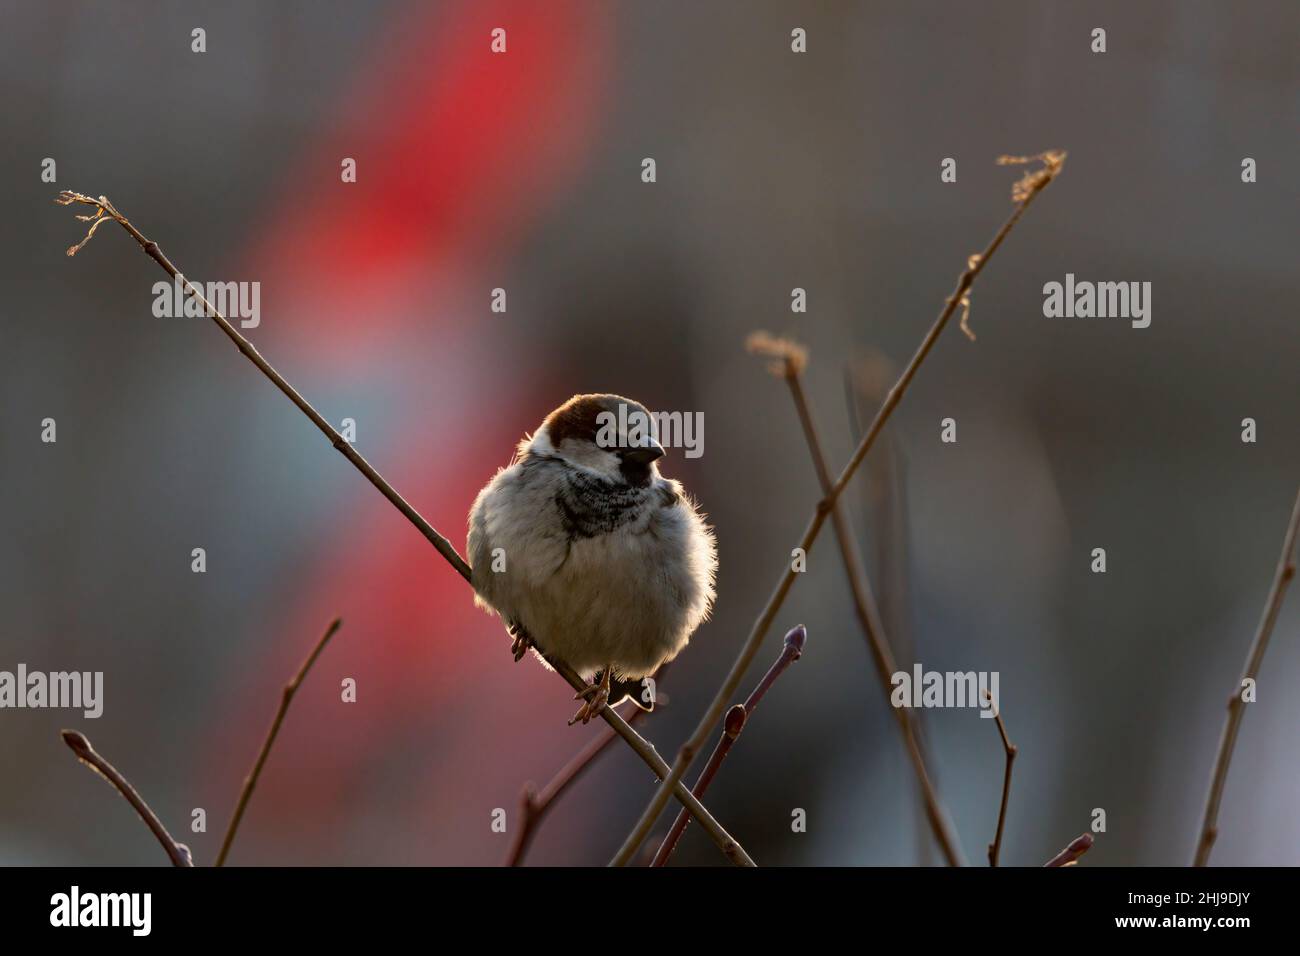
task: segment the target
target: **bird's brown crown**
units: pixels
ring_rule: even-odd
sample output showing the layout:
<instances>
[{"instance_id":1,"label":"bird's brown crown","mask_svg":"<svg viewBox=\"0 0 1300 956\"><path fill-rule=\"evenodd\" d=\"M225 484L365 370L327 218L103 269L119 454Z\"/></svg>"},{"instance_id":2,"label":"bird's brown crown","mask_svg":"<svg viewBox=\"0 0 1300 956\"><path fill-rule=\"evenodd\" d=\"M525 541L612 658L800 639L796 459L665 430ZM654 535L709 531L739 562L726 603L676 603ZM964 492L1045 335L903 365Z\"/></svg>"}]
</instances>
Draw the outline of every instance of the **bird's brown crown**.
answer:
<instances>
[{"instance_id":1,"label":"bird's brown crown","mask_svg":"<svg viewBox=\"0 0 1300 956\"><path fill-rule=\"evenodd\" d=\"M549 414L543 424L554 447L558 448L566 438L595 443L601 424L598 418L603 412L618 415L619 404L626 405L628 415L635 411L648 415L644 406L634 400L614 394L581 394L574 396Z\"/></svg>"}]
</instances>

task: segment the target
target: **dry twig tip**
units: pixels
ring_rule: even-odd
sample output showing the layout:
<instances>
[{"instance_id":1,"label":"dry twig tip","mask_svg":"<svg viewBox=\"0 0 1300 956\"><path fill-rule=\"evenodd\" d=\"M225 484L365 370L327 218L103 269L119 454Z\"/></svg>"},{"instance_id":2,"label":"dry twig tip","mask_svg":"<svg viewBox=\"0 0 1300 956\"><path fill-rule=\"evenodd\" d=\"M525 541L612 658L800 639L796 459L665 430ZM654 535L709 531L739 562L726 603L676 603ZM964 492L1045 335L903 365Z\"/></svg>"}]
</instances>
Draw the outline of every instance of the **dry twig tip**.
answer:
<instances>
[{"instance_id":1,"label":"dry twig tip","mask_svg":"<svg viewBox=\"0 0 1300 956\"><path fill-rule=\"evenodd\" d=\"M1075 839L1048 862L1044 864L1044 868L1056 868L1076 865L1080 857L1088 851L1093 845L1094 839L1090 833L1085 833Z\"/></svg>"},{"instance_id":2,"label":"dry twig tip","mask_svg":"<svg viewBox=\"0 0 1300 956\"><path fill-rule=\"evenodd\" d=\"M342 625L342 619L336 617L329 625L320 639L304 661L295 675L282 690L280 704L251 771L245 780L215 863L217 867L223 866L228 855L240 823L293 698L311 668L329 641Z\"/></svg>"},{"instance_id":3,"label":"dry twig tip","mask_svg":"<svg viewBox=\"0 0 1300 956\"><path fill-rule=\"evenodd\" d=\"M799 624L787 633L779 656L743 704L733 705L724 717L722 734L713 752L692 789L692 793L699 799L704 796L728 754L766 693L786 669L801 657L807 638L806 628ZM651 867L662 867L667 863L689 823L690 817L683 808L678 815L651 862Z\"/></svg>"},{"instance_id":4,"label":"dry twig tip","mask_svg":"<svg viewBox=\"0 0 1300 956\"><path fill-rule=\"evenodd\" d=\"M188 847L174 840L154 812L125 777L93 748L88 739L82 734L73 730L62 730L60 736L81 762L101 776L121 794L154 834L175 867L193 867L192 856Z\"/></svg>"},{"instance_id":5,"label":"dry twig tip","mask_svg":"<svg viewBox=\"0 0 1300 956\"><path fill-rule=\"evenodd\" d=\"M775 336L761 329L748 335L745 345L747 350L752 354L774 359L765 366L770 373L778 377L801 373L807 365L808 353L807 348L790 338Z\"/></svg>"}]
</instances>

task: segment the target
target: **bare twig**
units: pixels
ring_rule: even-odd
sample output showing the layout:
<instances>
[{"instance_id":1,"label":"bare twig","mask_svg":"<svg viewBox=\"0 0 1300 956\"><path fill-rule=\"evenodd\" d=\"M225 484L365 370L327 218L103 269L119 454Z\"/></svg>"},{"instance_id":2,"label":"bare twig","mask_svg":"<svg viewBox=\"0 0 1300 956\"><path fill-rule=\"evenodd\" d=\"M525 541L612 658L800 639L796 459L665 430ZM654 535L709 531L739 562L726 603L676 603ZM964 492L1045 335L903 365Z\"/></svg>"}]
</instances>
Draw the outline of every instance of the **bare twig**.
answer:
<instances>
[{"instance_id":1,"label":"bare twig","mask_svg":"<svg viewBox=\"0 0 1300 956\"><path fill-rule=\"evenodd\" d=\"M832 503L831 520L852 595L855 612L869 648L887 701L893 687L892 676L898 671L863 564L841 503L836 499ZM918 741L913 710L908 707L890 707L898 724L921 794L928 821L949 865L958 866L962 861L959 841L951 831L950 821L931 781ZM779 373L789 387L823 495L829 496L834 487L819 435L802 382L801 370L806 360L806 352L800 361L793 360L787 352ZM769 340L750 337L749 349L772 355L773 343Z\"/></svg>"},{"instance_id":2,"label":"bare twig","mask_svg":"<svg viewBox=\"0 0 1300 956\"><path fill-rule=\"evenodd\" d=\"M702 804L679 779L673 785L672 793L701 825L726 857L736 865L754 867L755 863L740 844L725 830ZM651 743L635 732L612 707L603 707L599 714L618 735L622 737L652 770L660 781L665 780L672 770ZM557 661L549 661L575 690L584 690L588 685L570 666Z\"/></svg>"},{"instance_id":3,"label":"bare twig","mask_svg":"<svg viewBox=\"0 0 1300 956\"><path fill-rule=\"evenodd\" d=\"M882 434L879 448L870 465L865 481L859 483L861 501L864 512L874 515L870 524L875 539L876 565L880 583L880 615L886 626L886 644L892 649L900 669L909 670L917 659L909 618L907 506L902 457L892 423ZM862 436L861 405L873 407L883 398L892 375L891 364L879 353L873 352L844 366L844 387L852 441L855 446ZM922 812L916 819L918 861L921 866L931 865L932 836L924 789L914 777L913 788ZM925 712L913 710L911 716L916 745L923 762L929 767ZM936 772L930 779L937 791L940 783Z\"/></svg>"},{"instance_id":4,"label":"bare twig","mask_svg":"<svg viewBox=\"0 0 1300 956\"><path fill-rule=\"evenodd\" d=\"M1241 678L1229 698L1227 705L1228 712L1223 729L1211 778L1200 838L1194 858L1194 866L1206 866L1217 836L1217 819L1231 759L1244 713L1243 686L1247 680L1256 680L1288 586L1296 571L1294 560L1297 536L1300 531L1300 491L1297 497L1284 537L1283 546L1263 613L1249 651Z\"/></svg>"},{"instance_id":5,"label":"bare twig","mask_svg":"<svg viewBox=\"0 0 1300 956\"><path fill-rule=\"evenodd\" d=\"M1005 751L1005 766L1003 788L995 838L988 848L989 865L997 868L1003 835L1012 776L1013 763L1018 751L1017 747L1010 742L1000 711L996 710L994 715L996 723ZM994 703L991 695L986 688L984 695L987 701Z\"/></svg>"},{"instance_id":6,"label":"bare twig","mask_svg":"<svg viewBox=\"0 0 1300 956\"><path fill-rule=\"evenodd\" d=\"M915 661L914 644L908 618L908 567L907 502L902 457L892 423L883 433L871 461L864 463L867 473L859 484L861 505L875 543L875 560L878 578L878 604L886 629L887 641L901 667L908 668ZM890 383L891 365L883 356L877 354L845 366L844 373L851 439L854 446L861 439L862 429L859 400L874 408L883 397ZM914 712L919 742L924 756L924 713ZM862 539L860 531L855 537Z\"/></svg>"},{"instance_id":7,"label":"bare twig","mask_svg":"<svg viewBox=\"0 0 1300 956\"><path fill-rule=\"evenodd\" d=\"M80 761L104 777L129 803L157 838L175 867L193 867L192 857L188 847L174 840L156 815L127 779L111 764L94 750L88 739L76 730L62 730L61 737Z\"/></svg>"},{"instance_id":8,"label":"bare twig","mask_svg":"<svg viewBox=\"0 0 1300 956\"><path fill-rule=\"evenodd\" d=\"M524 785L520 800L520 822L515 831L515 836L505 861L505 866L520 866L542 820L561 795L584 773L617 737L616 731L607 726L560 769L540 791L530 781ZM630 726L646 714L639 708L630 705L624 712L624 718Z\"/></svg>"},{"instance_id":9,"label":"bare twig","mask_svg":"<svg viewBox=\"0 0 1300 956\"><path fill-rule=\"evenodd\" d=\"M713 752L692 789L695 796L702 798L711 784L721 765L766 692L789 665L800 658L806 641L806 629L801 624L788 632L783 643L782 652L743 704L736 704L727 713L722 734ZM652 861L650 866L659 867L666 865L689 822L689 817L683 809L678 815Z\"/></svg>"},{"instance_id":10,"label":"bare twig","mask_svg":"<svg viewBox=\"0 0 1300 956\"><path fill-rule=\"evenodd\" d=\"M607 726L560 769L546 786L538 791L532 781L525 783L520 796L520 823L504 864L510 867L520 866L542 820L562 794L589 768L618 735L611 727ZM662 692L663 679L671 667L671 661L658 670L655 698L656 709L668 704L668 696ZM623 717L630 726L646 716L647 712L633 705L625 709Z\"/></svg>"},{"instance_id":11,"label":"bare twig","mask_svg":"<svg viewBox=\"0 0 1300 956\"><path fill-rule=\"evenodd\" d=\"M1079 858L1093 846L1094 839L1090 833L1085 833L1075 839L1054 857L1044 864L1044 868L1066 867L1076 865Z\"/></svg>"},{"instance_id":12,"label":"bare twig","mask_svg":"<svg viewBox=\"0 0 1300 956\"><path fill-rule=\"evenodd\" d=\"M327 643L343 624L341 618L334 618L295 675L283 688L279 706L251 770L245 780L215 863L217 867L223 866L246 808L292 700L302 682Z\"/></svg>"},{"instance_id":13,"label":"bare twig","mask_svg":"<svg viewBox=\"0 0 1300 956\"><path fill-rule=\"evenodd\" d=\"M95 223L83 241L67 251L70 256L84 246L93 235L96 228L110 217L119 223L173 279L180 278L185 291L203 305L206 312L244 355L292 401L330 441L334 448L346 458L423 534L466 581L470 581L470 568L448 540L434 529L296 390L261 355L258 351L178 270L163 253L157 243L149 240L114 208L105 196L94 198L78 193L64 190L55 201L62 205L77 203L97 206L97 215L77 218Z\"/></svg>"},{"instance_id":14,"label":"bare twig","mask_svg":"<svg viewBox=\"0 0 1300 956\"><path fill-rule=\"evenodd\" d=\"M417 528L444 558L467 582L471 582L471 568L449 541L439 533L263 358L257 350L175 267L162 252L157 243L148 239L103 196L96 198L66 190L54 201L60 205L83 204L95 207L95 215L77 217L93 224L82 242L67 251L72 256L92 237L98 226L110 218L119 223L173 279L180 278L187 293L193 296L238 349L295 404L347 459ZM666 789L686 805L728 858L738 865L754 865L745 851L721 826L680 781L680 776ZM671 770L648 741L642 738L610 707L601 708L600 715L632 748L662 781ZM569 666L550 660L555 670L577 691L588 686Z\"/></svg>"},{"instance_id":15,"label":"bare twig","mask_svg":"<svg viewBox=\"0 0 1300 956\"><path fill-rule=\"evenodd\" d=\"M897 382L891 389L830 493L819 502L798 546L807 554L818 535L836 500L850 480L904 394L959 304L968 294L974 282L1032 202L1060 171L1066 153L1053 151L1039 156L1044 168L1020 182L1034 181L1013 195L1017 202L1016 208L977 259L968 260L967 268L960 275L956 287ZM719 721L787 596L798 572L788 566L752 627L731 668L692 734L680 749L667 780L658 788L611 863L625 866L645 840L676 786L704 744L712 727Z\"/></svg>"}]
</instances>

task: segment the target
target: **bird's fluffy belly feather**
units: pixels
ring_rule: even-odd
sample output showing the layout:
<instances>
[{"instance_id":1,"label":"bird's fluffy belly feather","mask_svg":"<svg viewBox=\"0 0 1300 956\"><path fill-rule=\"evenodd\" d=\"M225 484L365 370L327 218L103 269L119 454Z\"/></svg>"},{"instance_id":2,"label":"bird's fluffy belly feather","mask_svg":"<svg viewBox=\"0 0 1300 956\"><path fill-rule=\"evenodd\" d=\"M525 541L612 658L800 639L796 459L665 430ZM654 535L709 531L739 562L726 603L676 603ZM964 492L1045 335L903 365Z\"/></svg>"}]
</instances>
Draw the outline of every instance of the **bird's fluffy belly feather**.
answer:
<instances>
[{"instance_id":1,"label":"bird's fluffy belly feather","mask_svg":"<svg viewBox=\"0 0 1300 956\"><path fill-rule=\"evenodd\" d=\"M662 497L652 493L633 519L608 533L584 537L565 534L552 486L529 487L515 465L499 474L481 494L472 511L469 547L479 603L496 610L505 619L521 622L541 650L568 663L586 677L611 663L620 677L637 678L651 673L679 652L710 609L716 559L712 535L690 503L680 494ZM492 572L492 551L502 548L507 570ZM676 493L675 484L663 483Z\"/></svg>"}]
</instances>

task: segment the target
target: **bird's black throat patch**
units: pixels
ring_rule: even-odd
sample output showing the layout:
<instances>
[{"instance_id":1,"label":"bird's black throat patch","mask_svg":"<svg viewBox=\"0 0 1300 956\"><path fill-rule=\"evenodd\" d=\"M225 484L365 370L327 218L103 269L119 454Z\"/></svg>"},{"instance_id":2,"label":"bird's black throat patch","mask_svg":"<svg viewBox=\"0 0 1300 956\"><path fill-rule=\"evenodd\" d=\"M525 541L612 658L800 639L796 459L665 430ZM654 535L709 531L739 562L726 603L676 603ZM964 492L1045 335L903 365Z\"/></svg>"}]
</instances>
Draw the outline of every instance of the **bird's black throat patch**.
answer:
<instances>
[{"instance_id":1,"label":"bird's black throat patch","mask_svg":"<svg viewBox=\"0 0 1300 956\"><path fill-rule=\"evenodd\" d=\"M670 507L678 502L678 496L664 483L635 486L590 474L573 467L557 456L529 453L520 463L525 471L545 470L562 478L554 498L566 535L571 538L589 538L611 533L634 521L643 510L652 507Z\"/></svg>"},{"instance_id":2,"label":"bird's black throat patch","mask_svg":"<svg viewBox=\"0 0 1300 956\"><path fill-rule=\"evenodd\" d=\"M593 537L610 533L632 522L647 502L648 489L620 484L571 469L566 469L565 482L556 495L556 502L562 516L566 532L572 537Z\"/></svg>"}]
</instances>

